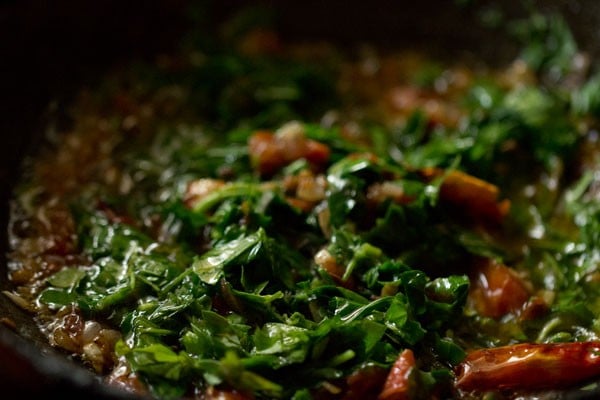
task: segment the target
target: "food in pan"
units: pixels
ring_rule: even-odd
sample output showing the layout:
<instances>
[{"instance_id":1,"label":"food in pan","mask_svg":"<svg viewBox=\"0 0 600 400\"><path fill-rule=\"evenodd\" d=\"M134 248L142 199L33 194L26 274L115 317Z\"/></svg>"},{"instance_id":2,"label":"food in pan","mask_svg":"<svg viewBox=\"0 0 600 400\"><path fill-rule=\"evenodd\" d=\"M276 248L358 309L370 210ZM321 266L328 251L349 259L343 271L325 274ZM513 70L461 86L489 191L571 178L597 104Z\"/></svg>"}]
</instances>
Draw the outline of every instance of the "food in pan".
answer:
<instances>
[{"instance_id":1,"label":"food in pan","mask_svg":"<svg viewBox=\"0 0 600 400\"><path fill-rule=\"evenodd\" d=\"M3 294L31 313L49 342L97 373L107 384L160 399L442 399L520 398L584 386L600 377L600 167L599 158L600 76L559 17L537 14L516 28L532 40L512 63L493 67L472 59L435 59L427 54L365 46L355 51L326 42L292 43L265 26L230 23L218 37L193 37L178 53L159 57L155 64L135 64L113 70L100 84L84 89L63 111L61 123L48 127L48 142L28 162L11 209L9 278L15 288Z\"/></svg>"}]
</instances>

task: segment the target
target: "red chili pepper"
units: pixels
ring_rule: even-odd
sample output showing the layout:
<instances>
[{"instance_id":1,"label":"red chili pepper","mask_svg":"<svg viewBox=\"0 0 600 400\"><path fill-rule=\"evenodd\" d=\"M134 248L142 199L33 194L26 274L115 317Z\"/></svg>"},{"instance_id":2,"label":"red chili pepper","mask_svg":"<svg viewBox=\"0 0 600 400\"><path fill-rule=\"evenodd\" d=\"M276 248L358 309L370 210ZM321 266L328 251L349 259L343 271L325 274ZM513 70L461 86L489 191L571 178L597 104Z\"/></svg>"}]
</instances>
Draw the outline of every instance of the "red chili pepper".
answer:
<instances>
[{"instance_id":1,"label":"red chili pepper","mask_svg":"<svg viewBox=\"0 0 600 400\"><path fill-rule=\"evenodd\" d=\"M416 362L412 350L406 349L398 357L391 369L384 384L383 389L378 398L378 400L406 400L410 399L411 383L411 374L414 370L416 366Z\"/></svg>"},{"instance_id":2,"label":"red chili pepper","mask_svg":"<svg viewBox=\"0 0 600 400\"><path fill-rule=\"evenodd\" d=\"M469 354L466 358L457 368L456 388L466 391L482 391L496 389L527 390L557 389L570 387L600 375L600 341L583 342L542 344L520 344L495 348L475 350Z\"/></svg>"}]
</instances>

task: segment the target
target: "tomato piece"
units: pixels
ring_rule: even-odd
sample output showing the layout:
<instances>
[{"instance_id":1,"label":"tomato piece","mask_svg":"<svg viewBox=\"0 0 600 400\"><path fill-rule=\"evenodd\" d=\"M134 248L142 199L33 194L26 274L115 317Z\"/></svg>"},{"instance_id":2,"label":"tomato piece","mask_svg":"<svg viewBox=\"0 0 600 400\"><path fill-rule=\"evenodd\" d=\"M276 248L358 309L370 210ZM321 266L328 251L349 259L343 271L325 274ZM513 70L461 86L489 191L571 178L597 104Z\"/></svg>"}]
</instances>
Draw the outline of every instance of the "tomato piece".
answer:
<instances>
[{"instance_id":1,"label":"tomato piece","mask_svg":"<svg viewBox=\"0 0 600 400\"><path fill-rule=\"evenodd\" d=\"M587 380L600 375L600 341L583 342L542 344L520 344L495 348L475 350L468 354L464 361L457 366L457 379L455 384L457 388L466 391L481 391L497 389L522 390L541 390L560 389L583 383Z\"/></svg>"},{"instance_id":2,"label":"tomato piece","mask_svg":"<svg viewBox=\"0 0 600 400\"><path fill-rule=\"evenodd\" d=\"M326 249L322 249L314 255L314 260L317 265L324 270L332 277L335 282L344 287L352 290L356 289L356 282L353 276L348 277L348 279L344 280L343 277L346 271L346 266L338 263L333 255Z\"/></svg>"},{"instance_id":3,"label":"tomato piece","mask_svg":"<svg viewBox=\"0 0 600 400\"><path fill-rule=\"evenodd\" d=\"M542 297L537 295L534 295L524 304L520 311L519 316L519 321L524 321L537 319L548 313L550 309L549 305L546 300Z\"/></svg>"},{"instance_id":4,"label":"tomato piece","mask_svg":"<svg viewBox=\"0 0 600 400\"><path fill-rule=\"evenodd\" d=\"M390 112L394 115L404 115L406 118L419 109L427 118L430 129L437 125L450 126L456 126L462 114L461 110L450 100L444 98L438 93L415 86L408 85L406 86L396 86L391 88L388 92L386 98L386 103Z\"/></svg>"},{"instance_id":5,"label":"tomato piece","mask_svg":"<svg viewBox=\"0 0 600 400\"><path fill-rule=\"evenodd\" d=\"M303 157L307 159L310 163L318 165L322 165L326 163L329 159L330 155L330 148L326 145L320 142L311 139L307 139L305 143L305 147Z\"/></svg>"},{"instance_id":6,"label":"tomato piece","mask_svg":"<svg viewBox=\"0 0 600 400\"><path fill-rule=\"evenodd\" d=\"M261 174L266 175L272 174L284 166L298 159L304 158L313 165L319 167L326 163L329 159L330 155L330 150L328 146L319 142L305 137L301 126L292 125L285 126L276 134L266 131L256 131L249 139L248 145L250 157L253 165Z\"/></svg>"},{"instance_id":7,"label":"tomato piece","mask_svg":"<svg viewBox=\"0 0 600 400\"><path fill-rule=\"evenodd\" d=\"M350 374L346 380L347 388L342 398L344 400L360 400L376 398L377 395L380 391L386 379L386 370L381 367L373 365L367 365Z\"/></svg>"},{"instance_id":8,"label":"tomato piece","mask_svg":"<svg viewBox=\"0 0 600 400\"><path fill-rule=\"evenodd\" d=\"M409 349L405 349L399 356L392 367L385 381L382 391L378 397L378 400L407 400L411 398L410 394L412 389L412 381L411 376L416 367L416 363L413 352Z\"/></svg>"},{"instance_id":9,"label":"tomato piece","mask_svg":"<svg viewBox=\"0 0 600 400\"><path fill-rule=\"evenodd\" d=\"M486 224L499 224L504 220L510 209L510 201L507 199L499 200L499 188L488 182L460 171L453 170L447 173L440 187L440 199L443 203L451 206L459 210L475 222ZM443 170L436 168L426 168L421 171L425 178L432 179L440 176L444 174Z\"/></svg>"},{"instance_id":10,"label":"tomato piece","mask_svg":"<svg viewBox=\"0 0 600 400\"><path fill-rule=\"evenodd\" d=\"M491 260L486 260L475 267L471 277L471 287L469 293L469 301L471 304L480 315L493 318L499 318L509 313L519 313L530 298L530 292L524 280L520 277L510 268L502 264L497 263Z\"/></svg>"},{"instance_id":11,"label":"tomato piece","mask_svg":"<svg viewBox=\"0 0 600 400\"><path fill-rule=\"evenodd\" d=\"M210 386L206 391L200 398L203 400L253 400L254 396L250 394L242 392L232 389L221 389Z\"/></svg>"},{"instance_id":12,"label":"tomato piece","mask_svg":"<svg viewBox=\"0 0 600 400\"><path fill-rule=\"evenodd\" d=\"M250 157L253 165L258 169L259 173L264 174L272 174L285 164L285 158L276 139L275 135L270 132L264 131L256 131L250 138L248 144Z\"/></svg>"}]
</instances>

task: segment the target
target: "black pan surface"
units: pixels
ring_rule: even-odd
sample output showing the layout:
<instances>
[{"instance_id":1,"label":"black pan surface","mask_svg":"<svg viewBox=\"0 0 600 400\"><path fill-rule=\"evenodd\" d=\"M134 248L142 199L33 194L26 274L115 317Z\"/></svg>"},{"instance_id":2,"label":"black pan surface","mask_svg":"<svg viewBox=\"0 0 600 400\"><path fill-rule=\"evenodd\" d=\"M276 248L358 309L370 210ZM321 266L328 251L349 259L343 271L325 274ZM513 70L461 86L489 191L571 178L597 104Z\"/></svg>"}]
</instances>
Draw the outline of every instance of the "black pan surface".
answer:
<instances>
[{"instance_id":1,"label":"black pan surface","mask_svg":"<svg viewBox=\"0 0 600 400\"><path fill-rule=\"evenodd\" d=\"M57 0L50 2L25 0L0 2L0 203L0 290L11 289L6 277L8 244L7 231L11 188L21 174L21 160L36 149L41 140L46 112L53 101L64 102L82 85L92 85L110 65L136 59L149 59L174 47L187 27L186 11L190 0L121 1L115 0L93 1ZM501 63L510 60L515 54L516 47L495 29L485 28L479 23L482 13L497 8L510 18L527 12L520 1L480 1L424 0L409 2L391 0L366 2L353 0L255 1L228 0L209 2L214 13L210 20L216 22L247 3L260 3L275 11L283 34L293 37L329 39L345 44L370 42L387 46L424 48L442 57L471 53L490 62ZM104 387L96 377L46 344L31 317L0 294L0 398L37 398L61 395L75 395L91 399L127 399L133 396ZM596 60L600 50L597 28L600 22L600 3L596 0L548 0L530 3L544 11L557 10L565 16L582 48ZM551 398L600 398L600 389L587 392L573 392Z\"/></svg>"}]
</instances>

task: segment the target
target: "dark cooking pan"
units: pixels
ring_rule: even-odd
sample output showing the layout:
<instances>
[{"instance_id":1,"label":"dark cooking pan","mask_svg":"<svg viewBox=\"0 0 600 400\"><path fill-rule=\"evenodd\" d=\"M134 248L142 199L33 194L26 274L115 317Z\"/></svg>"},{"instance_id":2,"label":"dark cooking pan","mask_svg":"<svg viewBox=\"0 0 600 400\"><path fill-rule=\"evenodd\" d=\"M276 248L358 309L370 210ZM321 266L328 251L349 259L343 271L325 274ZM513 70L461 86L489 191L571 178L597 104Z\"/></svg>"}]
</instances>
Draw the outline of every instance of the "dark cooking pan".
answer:
<instances>
[{"instance_id":1,"label":"dark cooking pan","mask_svg":"<svg viewBox=\"0 0 600 400\"><path fill-rule=\"evenodd\" d=\"M48 2L20 0L0 3L0 197L2 203L0 221L0 291L12 288L6 278L8 242L6 231L11 188L21 172L21 161L25 155L35 150L40 138L48 106L53 101L64 102L82 85L92 85L110 65L134 59L144 59L172 49L187 29L186 8L190 1L110 1L86 2L63 0ZM515 46L496 30L484 27L479 23L481 14L494 5L488 1L421 0L417 2L387 1L273 1L262 1L275 11L283 34L298 38L324 38L347 44L371 42L394 47L411 47L425 49L443 57L472 53L495 64L510 60L516 50ZM127 394L105 387L90 373L47 345L31 317L4 297L0 295L0 398L9 394L15 398L75 394L92 398L132 398ZM582 48L595 57L600 49L596 37L596 29L600 22L600 4L597 0L543 1L543 10L557 10L564 14ZM214 1L210 21L217 22L234 10L250 1ZM509 16L517 16L525 11L520 1L503 1L497 4ZM565 393L564 398L599 398L600 390Z\"/></svg>"}]
</instances>

